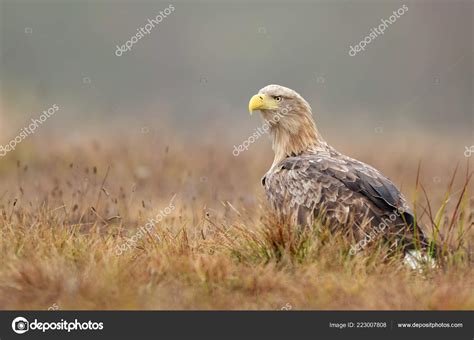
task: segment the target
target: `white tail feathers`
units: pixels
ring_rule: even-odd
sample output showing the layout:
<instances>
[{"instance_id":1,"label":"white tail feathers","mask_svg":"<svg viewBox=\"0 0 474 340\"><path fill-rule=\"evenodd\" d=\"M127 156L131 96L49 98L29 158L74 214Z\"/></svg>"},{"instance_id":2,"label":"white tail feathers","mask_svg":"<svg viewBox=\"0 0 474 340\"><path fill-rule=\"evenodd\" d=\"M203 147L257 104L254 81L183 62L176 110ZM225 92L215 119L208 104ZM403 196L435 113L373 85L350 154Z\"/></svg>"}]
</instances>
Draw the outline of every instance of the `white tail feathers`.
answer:
<instances>
[{"instance_id":1,"label":"white tail feathers","mask_svg":"<svg viewBox=\"0 0 474 340\"><path fill-rule=\"evenodd\" d=\"M422 271L423 268L436 268L436 263L435 259L430 256L429 255L418 250L410 250L406 252L404 259L404 264L414 270Z\"/></svg>"}]
</instances>

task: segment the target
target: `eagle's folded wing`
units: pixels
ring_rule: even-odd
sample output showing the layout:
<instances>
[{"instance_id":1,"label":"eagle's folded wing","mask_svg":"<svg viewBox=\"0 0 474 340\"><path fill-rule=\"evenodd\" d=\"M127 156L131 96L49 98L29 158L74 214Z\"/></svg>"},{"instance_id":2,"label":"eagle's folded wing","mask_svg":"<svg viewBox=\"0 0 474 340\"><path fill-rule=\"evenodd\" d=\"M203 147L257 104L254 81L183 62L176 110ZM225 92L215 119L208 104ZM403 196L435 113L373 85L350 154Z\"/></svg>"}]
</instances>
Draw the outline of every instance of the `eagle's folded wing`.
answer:
<instances>
[{"instance_id":1,"label":"eagle's folded wing","mask_svg":"<svg viewBox=\"0 0 474 340\"><path fill-rule=\"evenodd\" d=\"M387 235L400 237L405 239L404 243L413 242L414 218L402 195L392 182L375 169L363 163L344 156L335 157L314 154L288 158L280 163L265 176L264 183L267 195L274 208L284 216L290 217L293 221L300 225L313 223L315 218L324 216L333 229L341 225L351 226L357 239L369 232L365 227L377 225L390 216L394 216L396 220L391 222L387 229ZM422 232L417 236L421 242L425 243ZM360 221L369 221L368 225L362 225Z\"/></svg>"}]
</instances>

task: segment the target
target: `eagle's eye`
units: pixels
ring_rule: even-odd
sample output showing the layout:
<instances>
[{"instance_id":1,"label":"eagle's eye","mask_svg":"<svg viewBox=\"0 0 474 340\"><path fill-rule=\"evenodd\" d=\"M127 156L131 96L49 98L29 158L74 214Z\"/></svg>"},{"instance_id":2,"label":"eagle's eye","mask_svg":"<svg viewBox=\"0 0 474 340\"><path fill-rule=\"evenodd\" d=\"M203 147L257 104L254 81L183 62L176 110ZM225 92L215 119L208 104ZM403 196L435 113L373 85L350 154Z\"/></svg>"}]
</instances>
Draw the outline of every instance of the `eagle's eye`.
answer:
<instances>
[{"instance_id":1,"label":"eagle's eye","mask_svg":"<svg viewBox=\"0 0 474 340\"><path fill-rule=\"evenodd\" d=\"M281 96L273 96L273 97L277 102L281 102L282 98Z\"/></svg>"}]
</instances>

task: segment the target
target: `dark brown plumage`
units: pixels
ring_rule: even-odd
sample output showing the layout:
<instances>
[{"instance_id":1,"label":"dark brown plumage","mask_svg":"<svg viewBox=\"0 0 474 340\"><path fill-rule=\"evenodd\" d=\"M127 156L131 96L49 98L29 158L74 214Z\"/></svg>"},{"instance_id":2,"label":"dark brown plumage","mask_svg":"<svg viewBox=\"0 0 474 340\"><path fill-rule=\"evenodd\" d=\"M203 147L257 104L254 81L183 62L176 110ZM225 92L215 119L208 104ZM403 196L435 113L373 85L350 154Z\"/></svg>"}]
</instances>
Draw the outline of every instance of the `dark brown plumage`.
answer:
<instances>
[{"instance_id":1,"label":"dark brown plumage","mask_svg":"<svg viewBox=\"0 0 474 340\"><path fill-rule=\"evenodd\" d=\"M260 110L264 118L270 122L270 129L275 157L273 164L262 180L269 202L278 215L296 225L312 225L317 218L333 229L342 229L344 233L349 234L357 241L361 240L375 228L383 229L382 237L403 249L410 249L429 246L423 231L416 224L412 213L403 196L393 183L377 170L370 166L340 153L326 143L319 134L313 121L310 106L302 97L293 90L277 85L268 85L252 98L249 104L249 110ZM280 120L270 119L279 114ZM280 113L283 108L287 108L284 114Z\"/></svg>"}]
</instances>

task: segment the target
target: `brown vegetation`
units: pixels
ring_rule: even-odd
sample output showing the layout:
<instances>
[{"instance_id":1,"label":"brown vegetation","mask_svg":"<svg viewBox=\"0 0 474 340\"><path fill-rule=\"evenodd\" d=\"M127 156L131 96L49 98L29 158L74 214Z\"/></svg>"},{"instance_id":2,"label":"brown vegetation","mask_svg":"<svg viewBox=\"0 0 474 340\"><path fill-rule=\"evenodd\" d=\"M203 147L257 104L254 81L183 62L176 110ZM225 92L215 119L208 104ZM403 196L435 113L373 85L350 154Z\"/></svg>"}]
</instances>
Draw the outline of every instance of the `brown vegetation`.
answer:
<instances>
[{"instance_id":1,"label":"brown vegetation","mask_svg":"<svg viewBox=\"0 0 474 340\"><path fill-rule=\"evenodd\" d=\"M356 256L349 256L350 243L339 235L331 235L318 226L300 233L274 222L266 210L260 180L270 164L272 156L268 144L259 141L248 151L235 158L224 143L182 143L148 133L132 141L109 136L75 143L35 143L29 140L0 160L0 309L46 309L54 304L63 309L279 309L290 306L294 309L474 309L472 242L473 213L472 183L467 184L468 171L462 148L444 150L424 158L417 182L418 155L415 146L411 157L397 153L401 145L380 153L368 147L341 151L373 165L393 179L416 207L419 218L431 234L439 228L437 240L444 252L438 256L439 267L418 272L408 269L397 256L386 258L383 244L375 244ZM150 219L161 212L163 218L150 230L130 241ZM132 246L120 253L117 247L128 243ZM451 181L456 163L460 163L455 179ZM163 213L170 204L175 208Z\"/></svg>"}]
</instances>

